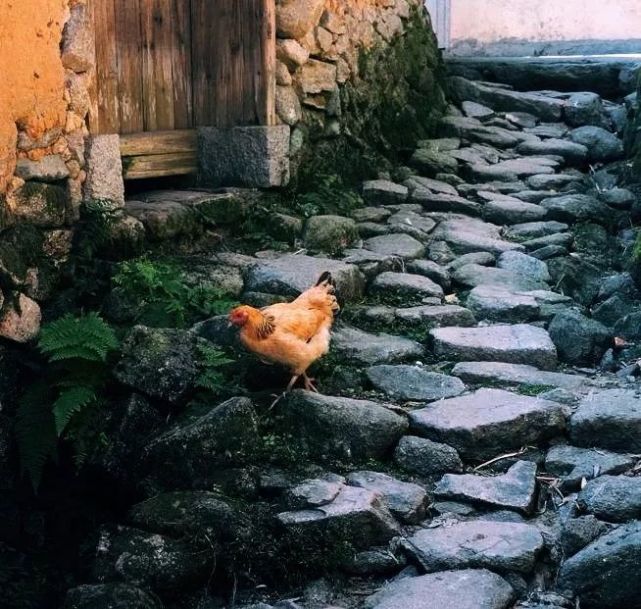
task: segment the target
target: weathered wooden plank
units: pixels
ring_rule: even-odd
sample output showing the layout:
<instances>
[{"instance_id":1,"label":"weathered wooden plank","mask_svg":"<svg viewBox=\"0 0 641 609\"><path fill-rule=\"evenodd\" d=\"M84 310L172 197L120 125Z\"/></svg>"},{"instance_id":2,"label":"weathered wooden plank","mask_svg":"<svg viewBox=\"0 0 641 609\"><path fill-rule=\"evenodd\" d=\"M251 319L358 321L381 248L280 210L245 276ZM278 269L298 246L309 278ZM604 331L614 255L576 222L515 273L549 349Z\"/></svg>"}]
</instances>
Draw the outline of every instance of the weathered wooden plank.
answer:
<instances>
[{"instance_id":1,"label":"weathered wooden plank","mask_svg":"<svg viewBox=\"0 0 641 609\"><path fill-rule=\"evenodd\" d=\"M98 117L96 128L96 133L120 133L119 106L119 82L118 57L116 37L116 9L114 0L94 0L92 8L94 19L96 54L96 70Z\"/></svg>"},{"instance_id":2,"label":"weathered wooden plank","mask_svg":"<svg viewBox=\"0 0 641 609\"><path fill-rule=\"evenodd\" d=\"M151 131L173 129L174 121L172 51L172 38L171 5L175 0L141 0L141 16L143 43L143 59L142 70L143 90L145 98L145 111L144 122L145 130Z\"/></svg>"},{"instance_id":3,"label":"weathered wooden plank","mask_svg":"<svg viewBox=\"0 0 641 609\"><path fill-rule=\"evenodd\" d=\"M120 150L123 157L162 155L169 153L174 153L195 152L197 149L197 132L194 130L173 130L170 131L145 132L121 136L120 141Z\"/></svg>"},{"instance_id":4,"label":"weathered wooden plank","mask_svg":"<svg viewBox=\"0 0 641 609\"><path fill-rule=\"evenodd\" d=\"M116 0L117 5L116 16L116 28L115 33L118 58L119 84L119 111L120 133L123 134L140 132L144 130L143 111L144 98L142 84L142 38L139 0Z\"/></svg>"},{"instance_id":5,"label":"weathered wooden plank","mask_svg":"<svg viewBox=\"0 0 641 609\"><path fill-rule=\"evenodd\" d=\"M211 125L226 127L241 124L272 124L275 119L275 11L274 0L220 0L213 2L206 0L192 0L192 67L194 94L194 119L196 125Z\"/></svg>"},{"instance_id":6,"label":"weathered wooden plank","mask_svg":"<svg viewBox=\"0 0 641 609\"><path fill-rule=\"evenodd\" d=\"M189 0L175 0L173 6L174 15L172 19L174 42L172 46L172 68L173 78L174 129L186 129L194 126L193 117L192 92L191 21L191 8Z\"/></svg>"},{"instance_id":7,"label":"weathered wooden plank","mask_svg":"<svg viewBox=\"0 0 641 609\"><path fill-rule=\"evenodd\" d=\"M126 180L133 180L176 175L186 175L196 173L198 165L197 160L197 154L194 150L193 152L180 152L157 155L153 155L129 157L123 158L123 175Z\"/></svg>"}]
</instances>

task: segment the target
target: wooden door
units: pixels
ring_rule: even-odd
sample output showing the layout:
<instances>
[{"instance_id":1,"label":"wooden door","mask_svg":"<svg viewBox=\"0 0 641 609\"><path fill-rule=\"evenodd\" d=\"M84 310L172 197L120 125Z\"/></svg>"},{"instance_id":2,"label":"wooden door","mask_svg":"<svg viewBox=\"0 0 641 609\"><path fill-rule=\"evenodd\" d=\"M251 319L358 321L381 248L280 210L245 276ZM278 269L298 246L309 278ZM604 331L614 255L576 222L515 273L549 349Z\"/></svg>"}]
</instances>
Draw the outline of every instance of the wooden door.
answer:
<instances>
[{"instance_id":1,"label":"wooden door","mask_svg":"<svg viewBox=\"0 0 641 609\"><path fill-rule=\"evenodd\" d=\"M124 158L134 155L146 157L125 162L125 178L137 178L195 171L196 138L190 131L199 126L271 125L275 120L275 0L93 0L92 5L96 47L96 106L90 117L91 133L117 133L122 135ZM160 154L173 154L176 158L153 159ZM173 141L174 149L165 149Z\"/></svg>"}]
</instances>

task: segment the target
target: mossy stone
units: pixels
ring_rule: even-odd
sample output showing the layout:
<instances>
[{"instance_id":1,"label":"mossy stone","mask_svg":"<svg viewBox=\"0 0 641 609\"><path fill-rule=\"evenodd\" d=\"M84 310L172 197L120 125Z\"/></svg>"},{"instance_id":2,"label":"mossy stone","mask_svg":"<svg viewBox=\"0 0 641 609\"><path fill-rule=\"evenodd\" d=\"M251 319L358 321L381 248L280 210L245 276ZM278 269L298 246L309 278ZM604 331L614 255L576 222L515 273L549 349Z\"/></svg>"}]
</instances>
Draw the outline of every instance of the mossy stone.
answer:
<instances>
[{"instance_id":1,"label":"mossy stone","mask_svg":"<svg viewBox=\"0 0 641 609\"><path fill-rule=\"evenodd\" d=\"M353 243L358 239L358 230L354 220L342 216L326 215L321 216L315 216L309 219L306 224L304 236L304 243L305 247L311 250L333 253L342 251Z\"/></svg>"}]
</instances>

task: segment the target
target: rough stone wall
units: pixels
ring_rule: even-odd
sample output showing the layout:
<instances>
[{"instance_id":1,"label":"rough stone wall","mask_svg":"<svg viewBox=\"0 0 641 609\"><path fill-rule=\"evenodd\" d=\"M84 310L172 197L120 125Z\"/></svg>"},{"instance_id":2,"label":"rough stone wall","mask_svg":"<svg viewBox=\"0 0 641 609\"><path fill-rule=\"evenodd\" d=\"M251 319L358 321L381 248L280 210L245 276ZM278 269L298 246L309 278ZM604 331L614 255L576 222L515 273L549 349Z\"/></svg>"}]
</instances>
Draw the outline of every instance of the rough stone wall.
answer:
<instances>
[{"instance_id":1,"label":"rough stone wall","mask_svg":"<svg viewBox=\"0 0 641 609\"><path fill-rule=\"evenodd\" d=\"M59 228L75 220L84 178L84 140L87 133L86 120L90 107L89 92L94 64L94 50L85 0L20 0L20 2L5 2L0 5L0 72L3 76L3 85L0 91L0 194L3 200L2 227L18 223L32 223L44 228Z\"/></svg>"},{"instance_id":2,"label":"rough stone wall","mask_svg":"<svg viewBox=\"0 0 641 609\"><path fill-rule=\"evenodd\" d=\"M305 140L342 137L363 148L371 147L385 154L403 146L411 147L416 138L424 137L434 116L440 112L444 99L439 83L440 58L429 18L421 0L281 0L277 5L277 111L279 119L292 127L292 157L294 161L303 150L310 150Z\"/></svg>"}]
</instances>

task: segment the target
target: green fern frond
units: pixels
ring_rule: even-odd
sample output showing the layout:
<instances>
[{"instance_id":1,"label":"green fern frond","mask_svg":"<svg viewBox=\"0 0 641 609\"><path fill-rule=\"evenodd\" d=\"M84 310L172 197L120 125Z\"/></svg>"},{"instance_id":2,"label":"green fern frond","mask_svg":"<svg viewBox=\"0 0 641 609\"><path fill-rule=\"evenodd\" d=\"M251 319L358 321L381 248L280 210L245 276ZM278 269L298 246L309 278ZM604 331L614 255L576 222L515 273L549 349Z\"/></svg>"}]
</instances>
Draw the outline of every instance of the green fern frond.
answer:
<instances>
[{"instance_id":1,"label":"green fern frond","mask_svg":"<svg viewBox=\"0 0 641 609\"><path fill-rule=\"evenodd\" d=\"M200 358L199 363L199 373L195 381L195 385L199 388L217 393L221 390L225 383L225 375L219 370L235 361L228 357L225 352L214 346L205 344L199 344L198 349Z\"/></svg>"},{"instance_id":2,"label":"green fern frond","mask_svg":"<svg viewBox=\"0 0 641 609\"><path fill-rule=\"evenodd\" d=\"M94 312L78 318L69 315L43 326L39 342L40 349L52 362L73 359L79 359L104 362L110 352L118 348L118 341L112 328Z\"/></svg>"},{"instance_id":3,"label":"green fern frond","mask_svg":"<svg viewBox=\"0 0 641 609\"><path fill-rule=\"evenodd\" d=\"M31 386L20 399L15 421L15 432L19 453L22 472L27 472L35 491L39 486L46 461L56 453L57 439L54 417L50 407L49 395L50 389L46 383L42 382Z\"/></svg>"},{"instance_id":4,"label":"green fern frond","mask_svg":"<svg viewBox=\"0 0 641 609\"><path fill-rule=\"evenodd\" d=\"M96 400L96 394L94 390L88 387L76 386L68 389L62 392L52 406L52 410L55 421L56 433L60 436L63 434L71 418L90 404Z\"/></svg>"}]
</instances>

